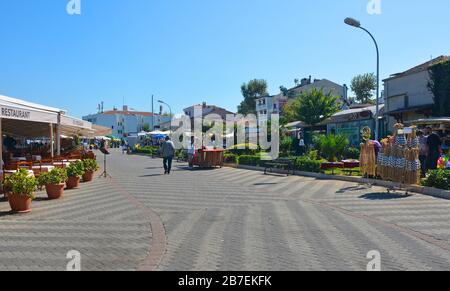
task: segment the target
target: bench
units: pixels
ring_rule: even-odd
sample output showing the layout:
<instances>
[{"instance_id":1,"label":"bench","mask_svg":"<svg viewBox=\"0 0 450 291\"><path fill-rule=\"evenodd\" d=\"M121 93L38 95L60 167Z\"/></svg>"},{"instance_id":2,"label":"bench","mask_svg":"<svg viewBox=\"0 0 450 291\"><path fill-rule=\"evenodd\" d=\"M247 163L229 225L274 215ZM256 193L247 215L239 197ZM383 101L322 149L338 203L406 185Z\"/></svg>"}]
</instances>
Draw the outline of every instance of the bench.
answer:
<instances>
[{"instance_id":1,"label":"bench","mask_svg":"<svg viewBox=\"0 0 450 291\"><path fill-rule=\"evenodd\" d=\"M289 159L285 159L281 158L283 159L278 159L271 161L269 161L265 162L265 168L264 172L265 176L267 174L267 170L270 169L272 173L272 171L274 168L283 169L287 170L287 177L288 175L289 177L291 170L293 175L294 174L293 161Z\"/></svg>"}]
</instances>

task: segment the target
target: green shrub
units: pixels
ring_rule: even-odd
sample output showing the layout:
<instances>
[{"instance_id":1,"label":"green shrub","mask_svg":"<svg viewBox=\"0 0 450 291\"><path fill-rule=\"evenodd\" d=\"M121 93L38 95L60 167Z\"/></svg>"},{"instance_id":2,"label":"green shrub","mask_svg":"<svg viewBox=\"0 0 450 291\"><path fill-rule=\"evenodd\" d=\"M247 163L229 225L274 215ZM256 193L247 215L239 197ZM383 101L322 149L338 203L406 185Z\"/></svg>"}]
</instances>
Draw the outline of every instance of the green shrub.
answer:
<instances>
[{"instance_id":1,"label":"green shrub","mask_svg":"<svg viewBox=\"0 0 450 291\"><path fill-rule=\"evenodd\" d=\"M238 164L241 165L256 166L260 166L261 164L261 159L260 155L243 155L238 157Z\"/></svg>"},{"instance_id":2,"label":"green shrub","mask_svg":"<svg viewBox=\"0 0 450 291\"><path fill-rule=\"evenodd\" d=\"M322 161L318 160L313 160L308 157L309 156L304 156L296 159L294 165L295 170L301 171L308 172L320 173Z\"/></svg>"},{"instance_id":3,"label":"green shrub","mask_svg":"<svg viewBox=\"0 0 450 291\"><path fill-rule=\"evenodd\" d=\"M255 155L259 153L260 151L259 146L254 144L248 143L244 144L238 144L231 147L226 150L229 152L229 153L241 156L242 155Z\"/></svg>"},{"instance_id":4,"label":"green shrub","mask_svg":"<svg viewBox=\"0 0 450 291\"><path fill-rule=\"evenodd\" d=\"M84 161L83 159L84 169L87 172L94 172L98 170L99 168L97 161L92 159L85 159Z\"/></svg>"},{"instance_id":5,"label":"green shrub","mask_svg":"<svg viewBox=\"0 0 450 291\"><path fill-rule=\"evenodd\" d=\"M282 138L280 142L280 151L283 155L284 156L289 156L290 153L294 151L294 146L295 140L294 138L289 136L286 136Z\"/></svg>"},{"instance_id":6,"label":"green shrub","mask_svg":"<svg viewBox=\"0 0 450 291\"><path fill-rule=\"evenodd\" d=\"M81 177L85 172L84 163L81 161L75 161L77 162L73 162L66 168L68 177Z\"/></svg>"},{"instance_id":7,"label":"green shrub","mask_svg":"<svg viewBox=\"0 0 450 291\"><path fill-rule=\"evenodd\" d=\"M235 164L237 161L237 155L233 154L224 154L224 162L226 163L230 163Z\"/></svg>"},{"instance_id":8,"label":"green shrub","mask_svg":"<svg viewBox=\"0 0 450 291\"><path fill-rule=\"evenodd\" d=\"M314 142L320 150L322 156L331 162L336 162L337 158L341 156L345 149L349 145L349 141L347 137L343 135L335 135L332 134L328 135L320 135L314 137Z\"/></svg>"},{"instance_id":9,"label":"green shrub","mask_svg":"<svg viewBox=\"0 0 450 291\"><path fill-rule=\"evenodd\" d=\"M68 178L66 169L62 168L55 168L49 172L41 174L38 179L39 185L43 186L47 185L51 184L49 185L61 184L66 182Z\"/></svg>"},{"instance_id":10,"label":"green shrub","mask_svg":"<svg viewBox=\"0 0 450 291\"><path fill-rule=\"evenodd\" d=\"M37 181L35 177L29 175L27 171L22 169L17 172L13 174L6 178L5 183L5 187L12 192L13 195L22 195L34 199L34 193L36 190L38 185Z\"/></svg>"},{"instance_id":11,"label":"green shrub","mask_svg":"<svg viewBox=\"0 0 450 291\"><path fill-rule=\"evenodd\" d=\"M136 147L133 151L134 153L141 154L145 154L152 155L156 154L159 149L159 147L151 146L147 146L145 147Z\"/></svg>"},{"instance_id":12,"label":"green shrub","mask_svg":"<svg viewBox=\"0 0 450 291\"><path fill-rule=\"evenodd\" d=\"M426 179L424 179L422 183L423 185L424 186L436 188L446 190L450 190L450 171L448 170L438 169L440 170L433 170L428 172L427 175Z\"/></svg>"},{"instance_id":13,"label":"green shrub","mask_svg":"<svg viewBox=\"0 0 450 291\"><path fill-rule=\"evenodd\" d=\"M346 159L355 159L359 160L360 158L360 149L355 147L346 147L343 152L343 158Z\"/></svg>"}]
</instances>

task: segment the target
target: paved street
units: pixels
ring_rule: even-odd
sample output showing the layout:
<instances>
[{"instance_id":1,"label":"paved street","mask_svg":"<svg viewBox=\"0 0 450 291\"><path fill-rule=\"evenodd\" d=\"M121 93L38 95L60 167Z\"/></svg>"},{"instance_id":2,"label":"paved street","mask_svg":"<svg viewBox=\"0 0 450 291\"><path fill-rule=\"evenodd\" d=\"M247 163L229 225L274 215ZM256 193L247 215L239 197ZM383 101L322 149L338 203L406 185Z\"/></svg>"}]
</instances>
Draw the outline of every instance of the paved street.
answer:
<instances>
[{"instance_id":1,"label":"paved street","mask_svg":"<svg viewBox=\"0 0 450 291\"><path fill-rule=\"evenodd\" d=\"M0 202L0 270L64 270L67 264L66 253L73 249L82 253L82 270L328 270L365 270L368 262L367 253L373 249L381 252L382 270L450 270L450 201L419 195L407 197L386 194L385 189L338 181L319 180L301 177L266 176L259 172L226 168L214 170L187 170L185 164L175 164L172 176L162 176L161 160L142 156L126 156L114 151L109 164L113 180L97 180L93 183L83 184L80 190L66 192L66 197L59 201L47 201L43 192L33 204L33 213L26 215L9 215L7 201Z\"/></svg>"}]
</instances>

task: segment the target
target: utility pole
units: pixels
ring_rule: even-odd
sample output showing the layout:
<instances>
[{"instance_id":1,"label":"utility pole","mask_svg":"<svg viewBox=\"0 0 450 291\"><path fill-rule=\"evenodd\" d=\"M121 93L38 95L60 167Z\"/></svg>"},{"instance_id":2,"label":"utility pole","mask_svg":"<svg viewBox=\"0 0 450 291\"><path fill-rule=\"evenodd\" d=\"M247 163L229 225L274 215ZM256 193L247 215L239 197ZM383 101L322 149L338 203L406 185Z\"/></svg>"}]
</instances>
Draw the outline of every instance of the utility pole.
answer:
<instances>
[{"instance_id":1,"label":"utility pole","mask_svg":"<svg viewBox=\"0 0 450 291\"><path fill-rule=\"evenodd\" d=\"M152 110L152 131L156 130L155 129L155 125L154 110L154 95L152 94L151 100L152 106L151 104Z\"/></svg>"}]
</instances>

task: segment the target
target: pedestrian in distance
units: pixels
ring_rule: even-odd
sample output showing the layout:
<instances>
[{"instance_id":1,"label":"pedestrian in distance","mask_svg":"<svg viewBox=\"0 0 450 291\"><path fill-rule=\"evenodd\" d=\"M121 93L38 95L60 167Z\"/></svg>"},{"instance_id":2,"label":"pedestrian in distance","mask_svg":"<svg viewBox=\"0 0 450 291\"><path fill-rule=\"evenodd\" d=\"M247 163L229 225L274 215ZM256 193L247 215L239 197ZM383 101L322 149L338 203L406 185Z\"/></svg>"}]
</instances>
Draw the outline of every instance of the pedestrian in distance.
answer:
<instances>
[{"instance_id":1,"label":"pedestrian in distance","mask_svg":"<svg viewBox=\"0 0 450 291\"><path fill-rule=\"evenodd\" d=\"M170 139L171 138L167 136L165 139L165 142L162 143L161 150L162 155L163 159L163 163L164 169L166 174L170 175L172 166L172 162L175 154L175 147L173 143Z\"/></svg>"},{"instance_id":2,"label":"pedestrian in distance","mask_svg":"<svg viewBox=\"0 0 450 291\"><path fill-rule=\"evenodd\" d=\"M438 160L439 160L442 142L440 137L437 133L433 132L433 128L429 125L426 129L426 132L428 136L427 141L428 150L427 161L427 169L429 170L433 170L437 169Z\"/></svg>"}]
</instances>

